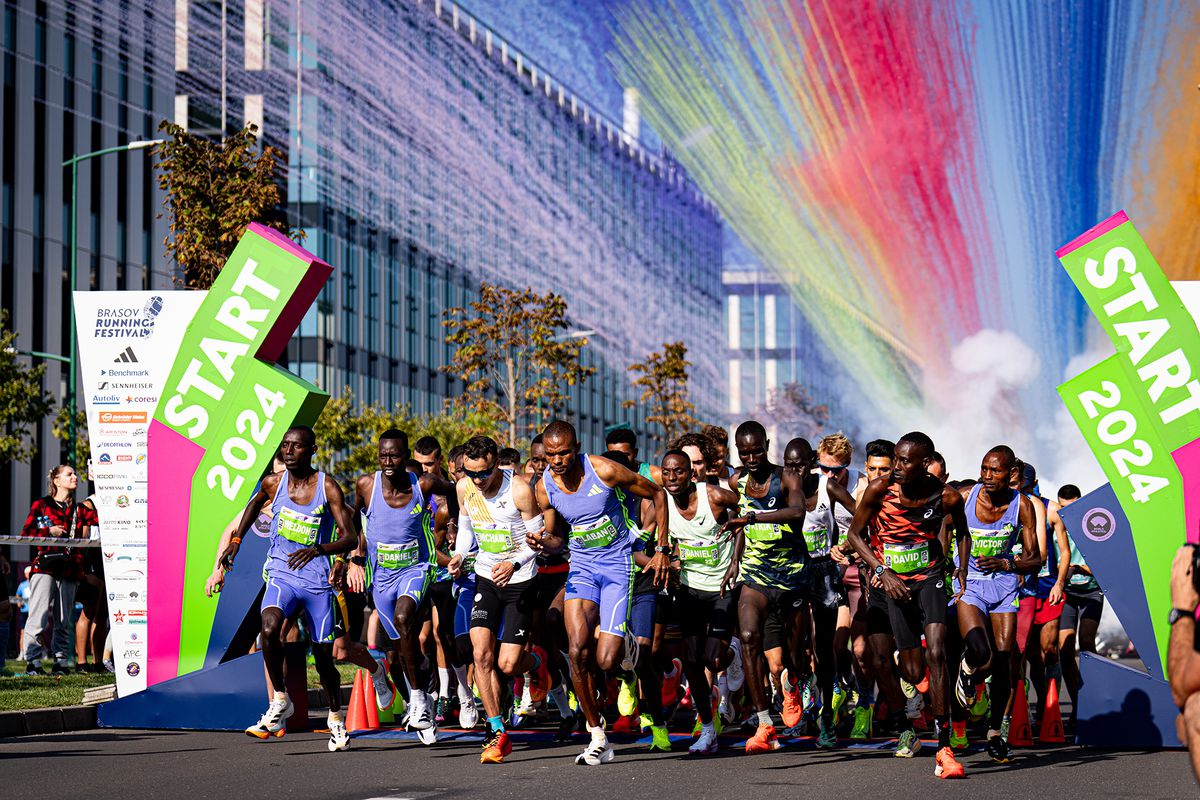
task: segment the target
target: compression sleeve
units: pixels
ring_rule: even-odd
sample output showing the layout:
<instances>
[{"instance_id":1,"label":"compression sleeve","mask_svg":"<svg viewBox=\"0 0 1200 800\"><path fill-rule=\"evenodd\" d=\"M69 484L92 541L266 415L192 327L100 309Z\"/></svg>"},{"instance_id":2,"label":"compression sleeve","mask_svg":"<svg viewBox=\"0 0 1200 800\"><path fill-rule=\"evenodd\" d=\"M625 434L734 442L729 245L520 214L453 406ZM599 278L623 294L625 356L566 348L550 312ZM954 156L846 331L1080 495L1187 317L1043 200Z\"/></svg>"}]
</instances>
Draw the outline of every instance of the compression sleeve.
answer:
<instances>
[{"instance_id":1,"label":"compression sleeve","mask_svg":"<svg viewBox=\"0 0 1200 800\"><path fill-rule=\"evenodd\" d=\"M464 513L460 513L458 517L458 528L453 555L461 555L465 557L471 554L475 548L475 534L469 516Z\"/></svg>"}]
</instances>

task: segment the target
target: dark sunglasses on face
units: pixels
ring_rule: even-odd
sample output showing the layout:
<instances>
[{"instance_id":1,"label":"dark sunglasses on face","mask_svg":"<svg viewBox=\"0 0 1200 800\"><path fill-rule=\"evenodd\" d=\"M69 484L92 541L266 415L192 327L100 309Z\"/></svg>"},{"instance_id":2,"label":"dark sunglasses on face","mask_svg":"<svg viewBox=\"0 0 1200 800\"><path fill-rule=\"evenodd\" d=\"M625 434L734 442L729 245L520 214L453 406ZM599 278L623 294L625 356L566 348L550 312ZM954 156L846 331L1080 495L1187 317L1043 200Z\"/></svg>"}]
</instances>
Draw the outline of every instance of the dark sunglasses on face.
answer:
<instances>
[{"instance_id":1,"label":"dark sunglasses on face","mask_svg":"<svg viewBox=\"0 0 1200 800\"><path fill-rule=\"evenodd\" d=\"M842 465L828 465L819 463L818 466L822 471L836 474L846 470L848 466Z\"/></svg>"},{"instance_id":2,"label":"dark sunglasses on face","mask_svg":"<svg viewBox=\"0 0 1200 800\"><path fill-rule=\"evenodd\" d=\"M464 468L462 470L469 478L476 480L484 480L491 476L495 469L494 467L479 471L474 471Z\"/></svg>"}]
</instances>

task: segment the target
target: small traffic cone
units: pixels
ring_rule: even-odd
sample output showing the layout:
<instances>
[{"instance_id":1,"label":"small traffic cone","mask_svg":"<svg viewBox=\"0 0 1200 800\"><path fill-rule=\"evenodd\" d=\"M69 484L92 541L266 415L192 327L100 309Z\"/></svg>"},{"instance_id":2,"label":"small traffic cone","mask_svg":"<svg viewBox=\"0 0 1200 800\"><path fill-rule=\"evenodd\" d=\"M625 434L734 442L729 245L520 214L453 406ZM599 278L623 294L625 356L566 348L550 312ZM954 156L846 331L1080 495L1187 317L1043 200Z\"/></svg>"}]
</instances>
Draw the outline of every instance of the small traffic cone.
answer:
<instances>
[{"instance_id":1,"label":"small traffic cone","mask_svg":"<svg viewBox=\"0 0 1200 800\"><path fill-rule=\"evenodd\" d=\"M370 729L364 694L365 671L359 669L355 674L350 700L348 706L346 721L346 730L351 733Z\"/></svg>"},{"instance_id":2,"label":"small traffic cone","mask_svg":"<svg viewBox=\"0 0 1200 800\"><path fill-rule=\"evenodd\" d=\"M1022 679L1018 684L1009 734L1009 745L1019 747L1027 747L1033 745L1032 733L1026 687L1026 682Z\"/></svg>"},{"instance_id":3,"label":"small traffic cone","mask_svg":"<svg viewBox=\"0 0 1200 800\"><path fill-rule=\"evenodd\" d=\"M1040 725L1038 740L1040 744L1065 744L1065 738L1060 708L1057 680L1049 679L1045 709Z\"/></svg>"},{"instance_id":4,"label":"small traffic cone","mask_svg":"<svg viewBox=\"0 0 1200 800\"><path fill-rule=\"evenodd\" d=\"M380 725L378 704L374 690L373 682L365 670L360 668L356 672L356 679L361 678L362 685L363 703L365 707L367 726L372 729L378 729Z\"/></svg>"}]
</instances>

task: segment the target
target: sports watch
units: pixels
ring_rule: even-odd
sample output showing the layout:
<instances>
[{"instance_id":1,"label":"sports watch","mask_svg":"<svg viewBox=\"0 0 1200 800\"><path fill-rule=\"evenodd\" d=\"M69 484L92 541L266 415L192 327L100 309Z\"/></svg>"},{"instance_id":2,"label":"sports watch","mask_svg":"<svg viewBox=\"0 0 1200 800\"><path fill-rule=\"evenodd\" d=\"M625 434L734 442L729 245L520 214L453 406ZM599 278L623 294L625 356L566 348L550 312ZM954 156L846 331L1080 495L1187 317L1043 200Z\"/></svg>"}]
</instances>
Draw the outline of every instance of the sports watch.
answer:
<instances>
[{"instance_id":1,"label":"sports watch","mask_svg":"<svg viewBox=\"0 0 1200 800\"><path fill-rule=\"evenodd\" d=\"M887 568L883 564L879 564L873 571L875 576L881 578L886 570Z\"/></svg>"},{"instance_id":2,"label":"sports watch","mask_svg":"<svg viewBox=\"0 0 1200 800\"><path fill-rule=\"evenodd\" d=\"M1171 608L1168 617L1168 623L1172 626L1182 619L1189 618L1194 619L1195 612L1175 607L1176 608Z\"/></svg>"}]
</instances>

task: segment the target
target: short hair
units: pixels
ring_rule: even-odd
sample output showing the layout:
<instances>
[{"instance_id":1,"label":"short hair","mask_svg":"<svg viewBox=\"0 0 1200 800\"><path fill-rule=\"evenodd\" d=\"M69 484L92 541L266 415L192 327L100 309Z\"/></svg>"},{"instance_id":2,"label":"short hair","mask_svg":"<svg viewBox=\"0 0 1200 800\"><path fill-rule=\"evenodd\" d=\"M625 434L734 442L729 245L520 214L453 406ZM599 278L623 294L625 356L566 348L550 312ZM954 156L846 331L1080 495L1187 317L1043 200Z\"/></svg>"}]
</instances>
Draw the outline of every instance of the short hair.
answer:
<instances>
[{"instance_id":1,"label":"short hair","mask_svg":"<svg viewBox=\"0 0 1200 800\"><path fill-rule=\"evenodd\" d=\"M391 428L383 432L379 437L379 442L386 440L395 440L399 442L402 450L409 450L409 445L408 434L395 428Z\"/></svg>"},{"instance_id":2,"label":"short hair","mask_svg":"<svg viewBox=\"0 0 1200 800\"><path fill-rule=\"evenodd\" d=\"M714 443L728 449L729 437L728 432L725 428L715 425L705 425L700 432Z\"/></svg>"},{"instance_id":3,"label":"short hair","mask_svg":"<svg viewBox=\"0 0 1200 800\"><path fill-rule=\"evenodd\" d=\"M759 422L755 420L748 420L740 423L735 431L735 440L752 437L760 437L766 440L766 431L763 425Z\"/></svg>"},{"instance_id":4,"label":"short hair","mask_svg":"<svg viewBox=\"0 0 1200 800\"><path fill-rule=\"evenodd\" d=\"M897 447L901 444L906 443L915 445L926 450L932 458L937 451L931 438L925 433L918 431L913 431L902 436L897 443Z\"/></svg>"},{"instance_id":5,"label":"short hair","mask_svg":"<svg viewBox=\"0 0 1200 800\"><path fill-rule=\"evenodd\" d=\"M992 448L985 454L984 458L994 454L1001 456L1008 463L1010 471L1017 463L1017 458L1014 451L1009 446L1001 444Z\"/></svg>"},{"instance_id":6,"label":"short hair","mask_svg":"<svg viewBox=\"0 0 1200 800\"><path fill-rule=\"evenodd\" d=\"M498 455L498 463L501 465L519 465L521 458L520 452L514 448L508 447L504 447L499 450Z\"/></svg>"},{"instance_id":7,"label":"short hair","mask_svg":"<svg viewBox=\"0 0 1200 800\"><path fill-rule=\"evenodd\" d=\"M889 440L883 439L876 439L867 444L865 450L866 458L883 458L894 459L895 443Z\"/></svg>"},{"instance_id":8,"label":"short hair","mask_svg":"<svg viewBox=\"0 0 1200 800\"><path fill-rule=\"evenodd\" d=\"M1080 499L1082 495L1079 487L1073 484L1065 484L1058 490L1058 498L1061 500L1075 500Z\"/></svg>"},{"instance_id":9,"label":"short hair","mask_svg":"<svg viewBox=\"0 0 1200 800\"><path fill-rule=\"evenodd\" d=\"M423 455L428 455L436 452L440 452L441 448L439 440L435 437L431 435L427 435L419 438L413 447L414 451Z\"/></svg>"},{"instance_id":10,"label":"short hair","mask_svg":"<svg viewBox=\"0 0 1200 800\"><path fill-rule=\"evenodd\" d=\"M946 462L944 456L940 452L935 450L931 456L931 460L936 463L940 465L944 468L946 468Z\"/></svg>"},{"instance_id":11,"label":"short hair","mask_svg":"<svg viewBox=\"0 0 1200 800\"><path fill-rule=\"evenodd\" d=\"M820 440L817 450L828 454L832 457L848 463L852 460L853 450L851 443L844 433L840 432L828 435Z\"/></svg>"},{"instance_id":12,"label":"short hair","mask_svg":"<svg viewBox=\"0 0 1200 800\"><path fill-rule=\"evenodd\" d=\"M531 441L531 447L534 445L541 445L543 442L543 434L539 433L535 435Z\"/></svg>"},{"instance_id":13,"label":"short hair","mask_svg":"<svg viewBox=\"0 0 1200 800\"><path fill-rule=\"evenodd\" d=\"M298 432L303 434L306 437L309 447L316 447L316 438L315 433L312 427L305 425L292 425L285 433L285 437L287 433Z\"/></svg>"},{"instance_id":14,"label":"short hair","mask_svg":"<svg viewBox=\"0 0 1200 800\"><path fill-rule=\"evenodd\" d=\"M632 468L628 457L623 451L608 450L602 454L602 457L619 464L628 469Z\"/></svg>"},{"instance_id":15,"label":"short hair","mask_svg":"<svg viewBox=\"0 0 1200 800\"><path fill-rule=\"evenodd\" d=\"M700 453L706 464L712 461L715 455L712 440L700 433L692 432L684 434L674 441L669 444L669 448L681 451L686 447L693 446L699 449Z\"/></svg>"},{"instance_id":16,"label":"short hair","mask_svg":"<svg viewBox=\"0 0 1200 800\"><path fill-rule=\"evenodd\" d=\"M802 437L795 437L788 442L784 449L785 459L787 451L797 448L811 456L816 454L808 440Z\"/></svg>"},{"instance_id":17,"label":"short hair","mask_svg":"<svg viewBox=\"0 0 1200 800\"><path fill-rule=\"evenodd\" d=\"M671 456L684 458L690 463L690 458L685 451L675 448L670 448L663 454L661 463L665 463L666 459Z\"/></svg>"},{"instance_id":18,"label":"short hair","mask_svg":"<svg viewBox=\"0 0 1200 800\"><path fill-rule=\"evenodd\" d=\"M578 443L578 436L573 425L565 420L557 419L548 424L542 434L544 439L555 438L566 438L575 443Z\"/></svg>"},{"instance_id":19,"label":"short hair","mask_svg":"<svg viewBox=\"0 0 1200 800\"><path fill-rule=\"evenodd\" d=\"M449 461L453 462L463 454L464 450L464 445L456 445L449 451L448 456Z\"/></svg>"},{"instance_id":20,"label":"short hair","mask_svg":"<svg viewBox=\"0 0 1200 800\"><path fill-rule=\"evenodd\" d=\"M469 439L463 446L463 455L465 458L478 459L485 458L489 456L498 457L498 444L490 437L482 435L477 435Z\"/></svg>"},{"instance_id":21,"label":"short hair","mask_svg":"<svg viewBox=\"0 0 1200 800\"><path fill-rule=\"evenodd\" d=\"M1035 467L1030 463L1026 462L1022 464L1021 475L1021 480L1022 484L1033 485L1037 483L1037 472Z\"/></svg>"},{"instance_id":22,"label":"short hair","mask_svg":"<svg viewBox=\"0 0 1200 800\"><path fill-rule=\"evenodd\" d=\"M616 428L608 432L605 437L605 443L608 448L615 444L625 444L630 446L636 448L637 444L637 437L635 432L629 428Z\"/></svg>"}]
</instances>

